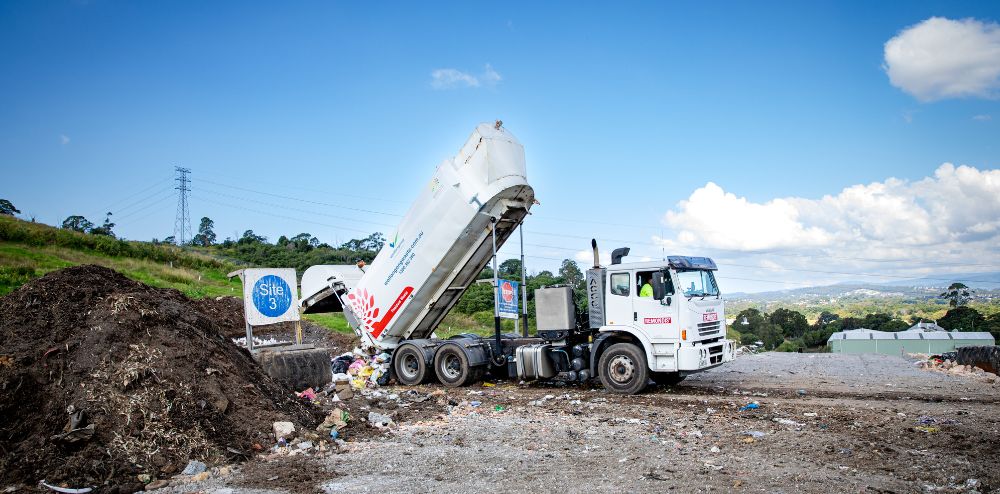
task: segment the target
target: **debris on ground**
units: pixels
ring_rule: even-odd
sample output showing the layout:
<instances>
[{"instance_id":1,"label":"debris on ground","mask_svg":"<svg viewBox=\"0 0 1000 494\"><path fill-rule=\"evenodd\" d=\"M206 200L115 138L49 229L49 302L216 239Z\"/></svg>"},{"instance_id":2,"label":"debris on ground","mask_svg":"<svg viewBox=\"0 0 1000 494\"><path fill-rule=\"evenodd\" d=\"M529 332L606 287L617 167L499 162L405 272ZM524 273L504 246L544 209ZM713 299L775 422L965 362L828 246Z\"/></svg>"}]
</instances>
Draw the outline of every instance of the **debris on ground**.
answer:
<instances>
[{"instance_id":1,"label":"debris on ground","mask_svg":"<svg viewBox=\"0 0 1000 494\"><path fill-rule=\"evenodd\" d=\"M987 382L1000 384L1000 377L974 365L958 363L956 352L947 352L947 353L935 355L915 354L909 354L910 357L917 359L915 366L922 369L936 371L946 373L952 375L957 375L978 378Z\"/></svg>"},{"instance_id":2,"label":"debris on ground","mask_svg":"<svg viewBox=\"0 0 1000 494\"><path fill-rule=\"evenodd\" d=\"M142 490L139 474L150 480L180 472L191 459L210 464L245 458L229 450L250 451L254 444L269 443L272 421L289 421L312 428L319 420L306 405L297 401L289 390L269 378L247 353L222 336L213 317L199 311L199 304L175 290L151 288L104 267L88 265L52 272L0 298L0 354L11 357L11 364L0 366L0 452L0 485L20 483L32 485L43 479L53 485L92 486L101 490Z\"/></svg>"}]
</instances>

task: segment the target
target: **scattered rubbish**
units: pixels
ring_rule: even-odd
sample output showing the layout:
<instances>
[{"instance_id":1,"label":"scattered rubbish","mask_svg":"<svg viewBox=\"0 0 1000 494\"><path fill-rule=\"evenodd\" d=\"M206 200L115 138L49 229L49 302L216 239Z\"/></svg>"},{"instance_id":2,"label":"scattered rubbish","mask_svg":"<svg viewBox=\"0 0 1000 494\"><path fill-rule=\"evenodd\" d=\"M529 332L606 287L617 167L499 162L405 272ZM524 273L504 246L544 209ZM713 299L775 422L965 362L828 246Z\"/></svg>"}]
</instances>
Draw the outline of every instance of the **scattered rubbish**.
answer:
<instances>
[{"instance_id":1,"label":"scattered rubbish","mask_svg":"<svg viewBox=\"0 0 1000 494\"><path fill-rule=\"evenodd\" d=\"M500 405L496 405L494 408L495 411L499 412L503 412L505 409Z\"/></svg>"},{"instance_id":2,"label":"scattered rubbish","mask_svg":"<svg viewBox=\"0 0 1000 494\"><path fill-rule=\"evenodd\" d=\"M807 394L806 390L802 389L799 389L796 391L799 396L804 396Z\"/></svg>"},{"instance_id":3,"label":"scattered rubbish","mask_svg":"<svg viewBox=\"0 0 1000 494\"><path fill-rule=\"evenodd\" d=\"M313 388L309 388L296 394L299 398L304 399L311 401L315 401L317 399L317 395Z\"/></svg>"},{"instance_id":4,"label":"scattered rubbish","mask_svg":"<svg viewBox=\"0 0 1000 494\"><path fill-rule=\"evenodd\" d=\"M304 441L302 442L297 444L298 449L303 450L307 450L313 448L314 444L310 441Z\"/></svg>"},{"instance_id":5,"label":"scattered rubbish","mask_svg":"<svg viewBox=\"0 0 1000 494\"><path fill-rule=\"evenodd\" d=\"M485 387L494 387L497 386L493 383L488 382L484 382L481 384Z\"/></svg>"},{"instance_id":6,"label":"scattered rubbish","mask_svg":"<svg viewBox=\"0 0 1000 494\"><path fill-rule=\"evenodd\" d=\"M722 451L721 450L720 448L716 446L712 446L710 450L710 452L714 453L718 453Z\"/></svg>"},{"instance_id":7,"label":"scattered rubbish","mask_svg":"<svg viewBox=\"0 0 1000 494\"><path fill-rule=\"evenodd\" d=\"M291 437L295 431L295 425L291 422L274 422L272 425L272 429L275 436L278 439Z\"/></svg>"},{"instance_id":8,"label":"scattered rubbish","mask_svg":"<svg viewBox=\"0 0 1000 494\"><path fill-rule=\"evenodd\" d=\"M756 402L752 402L745 405L739 409L740 412L749 410L758 409L760 405Z\"/></svg>"},{"instance_id":9,"label":"scattered rubbish","mask_svg":"<svg viewBox=\"0 0 1000 494\"><path fill-rule=\"evenodd\" d=\"M39 484L54 491L66 494L85 494L90 492L94 489L88 487L84 488L65 488L51 485L42 480Z\"/></svg>"},{"instance_id":10,"label":"scattered rubbish","mask_svg":"<svg viewBox=\"0 0 1000 494\"><path fill-rule=\"evenodd\" d=\"M95 424L90 424L85 427L72 429L67 432L51 436L50 439L68 444L89 440L93 437L95 430Z\"/></svg>"},{"instance_id":11,"label":"scattered rubbish","mask_svg":"<svg viewBox=\"0 0 1000 494\"><path fill-rule=\"evenodd\" d=\"M321 424L317 428L317 432L326 433L327 431L338 431L347 426L350 417L348 413L339 408L334 408L327 416Z\"/></svg>"},{"instance_id":12,"label":"scattered rubbish","mask_svg":"<svg viewBox=\"0 0 1000 494\"><path fill-rule=\"evenodd\" d=\"M195 475L204 472L207 468L206 464L197 460L190 460L181 473L184 475Z\"/></svg>"},{"instance_id":13,"label":"scattered rubbish","mask_svg":"<svg viewBox=\"0 0 1000 494\"><path fill-rule=\"evenodd\" d=\"M752 431L745 431L741 434L748 436L752 438L760 438L765 436L767 434L763 432L751 430Z\"/></svg>"},{"instance_id":14,"label":"scattered rubbish","mask_svg":"<svg viewBox=\"0 0 1000 494\"><path fill-rule=\"evenodd\" d=\"M705 464L704 462L704 466L712 470L718 471L723 469L725 467L721 465L715 465L711 463L706 462Z\"/></svg>"},{"instance_id":15,"label":"scattered rubbish","mask_svg":"<svg viewBox=\"0 0 1000 494\"><path fill-rule=\"evenodd\" d=\"M784 425L790 425L800 427L805 425L805 424L793 421L793 420L785 418L774 418L773 421Z\"/></svg>"},{"instance_id":16,"label":"scattered rubbish","mask_svg":"<svg viewBox=\"0 0 1000 494\"><path fill-rule=\"evenodd\" d=\"M368 422L373 426L380 429L385 428L393 427L395 425L393 421L389 416L381 414L374 412L369 412L368 417Z\"/></svg>"},{"instance_id":17,"label":"scattered rubbish","mask_svg":"<svg viewBox=\"0 0 1000 494\"><path fill-rule=\"evenodd\" d=\"M816 417L819 415L815 412L805 412L802 414L806 417Z\"/></svg>"},{"instance_id":18,"label":"scattered rubbish","mask_svg":"<svg viewBox=\"0 0 1000 494\"><path fill-rule=\"evenodd\" d=\"M918 426L914 428L914 429L921 432L928 433L936 433L940 431L940 428L931 426Z\"/></svg>"},{"instance_id":19,"label":"scattered rubbish","mask_svg":"<svg viewBox=\"0 0 1000 494\"><path fill-rule=\"evenodd\" d=\"M477 407L481 406L481 402L479 401L471 401L470 404L473 407Z\"/></svg>"}]
</instances>

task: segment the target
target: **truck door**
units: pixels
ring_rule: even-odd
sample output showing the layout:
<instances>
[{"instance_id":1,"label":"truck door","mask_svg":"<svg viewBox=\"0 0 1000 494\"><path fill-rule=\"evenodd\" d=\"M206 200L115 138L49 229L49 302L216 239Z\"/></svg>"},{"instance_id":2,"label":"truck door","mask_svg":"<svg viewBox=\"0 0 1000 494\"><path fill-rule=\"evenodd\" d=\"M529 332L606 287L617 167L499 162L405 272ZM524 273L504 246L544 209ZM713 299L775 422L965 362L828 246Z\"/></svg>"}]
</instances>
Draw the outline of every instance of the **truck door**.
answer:
<instances>
[{"instance_id":1,"label":"truck door","mask_svg":"<svg viewBox=\"0 0 1000 494\"><path fill-rule=\"evenodd\" d=\"M632 294L633 290L632 273L625 271L613 271L609 270L608 287L608 295L606 301L606 325L630 325L635 326L633 319Z\"/></svg>"},{"instance_id":2,"label":"truck door","mask_svg":"<svg viewBox=\"0 0 1000 494\"><path fill-rule=\"evenodd\" d=\"M644 333L653 342L661 342L665 340L676 340L679 336L677 332L678 322L678 304L675 299L673 283L669 275L660 271L641 271L636 273L636 295L633 299L634 325ZM659 274L663 275L664 295L660 300L653 296L641 296L643 285L652 281L653 276ZM645 291L648 295L649 288Z\"/></svg>"}]
</instances>

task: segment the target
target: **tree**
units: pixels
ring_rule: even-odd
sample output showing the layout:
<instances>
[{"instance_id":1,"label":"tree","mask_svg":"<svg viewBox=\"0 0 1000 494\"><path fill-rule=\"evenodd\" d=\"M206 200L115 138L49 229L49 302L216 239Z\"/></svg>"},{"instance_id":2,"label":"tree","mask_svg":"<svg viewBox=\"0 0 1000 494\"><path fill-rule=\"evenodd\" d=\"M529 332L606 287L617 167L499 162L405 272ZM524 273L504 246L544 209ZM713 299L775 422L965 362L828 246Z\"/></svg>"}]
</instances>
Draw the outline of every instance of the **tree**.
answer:
<instances>
[{"instance_id":1,"label":"tree","mask_svg":"<svg viewBox=\"0 0 1000 494\"><path fill-rule=\"evenodd\" d=\"M824 326L833 322L840 319L840 315L826 311L822 311L818 317L817 321L817 325Z\"/></svg>"},{"instance_id":2,"label":"tree","mask_svg":"<svg viewBox=\"0 0 1000 494\"><path fill-rule=\"evenodd\" d=\"M735 330L743 334L751 337L743 340L752 343L753 338L760 339L760 328L767 323L767 319L759 310L752 308L748 308L737 314L733 325Z\"/></svg>"},{"instance_id":3,"label":"tree","mask_svg":"<svg viewBox=\"0 0 1000 494\"><path fill-rule=\"evenodd\" d=\"M176 243L176 238L172 235L168 236L163 239L163 243L168 244L172 244Z\"/></svg>"},{"instance_id":4,"label":"tree","mask_svg":"<svg viewBox=\"0 0 1000 494\"><path fill-rule=\"evenodd\" d=\"M765 350L772 350L779 346L784 340L781 327L775 324L768 322L764 322L757 330L756 336L764 343Z\"/></svg>"},{"instance_id":5,"label":"tree","mask_svg":"<svg viewBox=\"0 0 1000 494\"><path fill-rule=\"evenodd\" d=\"M94 227L93 223L88 220L84 217L79 215L73 215L66 218L62 223L62 228L83 233L87 233Z\"/></svg>"},{"instance_id":6,"label":"tree","mask_svg":"<svg viewBox=\"0 0 1000 494\"><path fill-rule=\"evenodd\" d=\"M112 211L111 213L110 211L106 213L106 217L104 223L99 227L95 227L90 230L90 234L108 236L114 238L115 236L113 230L115 223L111 222Z\"/></svg>"},{"instance_id":7,"label":"tree","mask_svg":"<svg viewBox=\"0 0 1000 494\"><path fill-rule=\"evenodd\" d=\"M584 281L584 276L575 260L568 259L564 259L559 270L559 276L563 278L564 282L576 288L581 286Z\"/></svg>"},{"instance_id":8,"label":"tree","mask_svg":"<svg viewBox=\"0 0 1000 494\"><path fill-rule=\"evenodd\" d=\"M986 324L985 328L994 336L995 341L1000 342L1000 312L989 315L986 319Z\"/></svg>"},{"instance_id":9,"label":"tree","mask_svg":"<svg viewBox=\"0 0 1000 494\"><path fill-rule=\"evenodd\" d=\"M507 279L519 280L521 273L521 264L520 260L511 258L504 261L498 266L498 273L499 277Z\"/></svg>"},{"instance_id":10,"label":"tree","mask_svg":"<svg viewBox=\"0 0 1000 494\"><path fill-rule=\"evenodd\" d=\"M783 308L779 308L772 313L768 321L781 327L785 336L789 338L796 338L801 336L810 328L804 315L796 311Z\"/></svg>"},{"instance_id":11,"label":"tree","mask_svg":"<svg viewBox=\"0 0 1000 494\"><path fill-rule=\"evenodd\" d=\"M937 324L943 328L949 330L956 330L964 332L983 331L988 330L986 319L983 315L973 308L964 305L952 308L941 319L937 320Z\"/></svg>"},{"instance_id":12,"label":"tree","mask_svg":"<svg viewBox=\"0 0 1000 494\"><path fill-rule=\"evenodd\" d=\"M192 240L192 245L198 245L207 247L213 245L215 242L217 237L214 231L214 221L207 217L202 217L200 223L198 230L198 234L196 234Z\"/></svg>"},{"instance_id":13,"label":"tree","mask_svg":"<svg viewBox=\"0 0 1000 494\"><path fill-rule=\"evenodd\" d=\"M385 244L385 238L381 233L377 232L362 239L353 239L341 245L341 249L353 251L365 251L371 253L377 253ZM395 240L401 245L393 245L393 248L404 248L403 244L409 243L413 239L404 239Z\"/></svg>"},{"instance_id":14,"label":"tree","mask_svg":"<svg viewBox=\"0 0 1000 494\"><path fill-rule=\"evenodd\" d=\"M882 313L869 313L862 319L862 327L868 328L868 329L884 331L883 326L890 322L893 318L890 315Z\"/></svg>"},{"instance_id":15,"label":"tree","mask_svg":"<svg viewBox=\"0 0 1000 494\"><path fill-rule=\"evenodd\" d=\"M16 208L9 200L5 199L0 199L0 215L14 216L15 214L19 214L22 212Z\"/></svg>"},{"instance_id":16,"label":"tree","mask_svg":"<svg viewBox=\"0 0 1000 494\"><path fill-rule=\"evenodd\" d=\"M955 282L950 285L947 290L939 295L940 298L948 299L950 307L954 308L965 305L971 297L972 290L963 283Z\"/></svg>"},{"instance_id":17,"label":"tree","mask_svg":"<svg viewBox=\"0 0 1000 494\"><path fill-rule=\"evenodd\" d=\"M259 244L266 243L267 239L266 237L257 235L251 230L246 230L238 242L240 244L252 244L256 243Z\"/></svg>"},{"instance_id":18,"label":"tree","mask_svg":"<svg viewBox=\"0 0 1000 494\"><path fill-rule=\"evenodd\" d=\"M889 321L881 326L881 330L889 332L896 332L903 331L909 328L911 326L904 321L900 319L893 319Z\"/></svg>"}]
</instances>

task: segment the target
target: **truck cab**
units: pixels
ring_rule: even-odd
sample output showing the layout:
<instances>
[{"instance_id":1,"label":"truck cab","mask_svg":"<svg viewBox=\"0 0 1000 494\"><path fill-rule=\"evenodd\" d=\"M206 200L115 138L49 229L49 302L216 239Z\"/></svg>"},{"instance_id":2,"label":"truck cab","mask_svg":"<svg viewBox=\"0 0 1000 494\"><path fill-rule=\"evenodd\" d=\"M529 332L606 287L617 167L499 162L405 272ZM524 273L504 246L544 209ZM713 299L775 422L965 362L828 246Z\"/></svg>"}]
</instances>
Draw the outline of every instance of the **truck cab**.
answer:
<instances>
[{"instance_id":1,"label":"truck cab","mask_svg":"<svg viewBox=\"0 0 1000 494\"><path fill-rule=\"evenodd\" d=\"M636 393L643 389L650 378L659 383L670 384L677 383L689 374L717 366L734 359L734 342L726 338L724 302L713 272L718 268L711 259L702 257L670 256L664 261L629 263L621 263L621 251L626 249L618 249L610 266L591 268L587 274L588 298L591 330L595 332L592 348L592 368L607 388L624 393Z\"/></svg>"}]
</instances>

